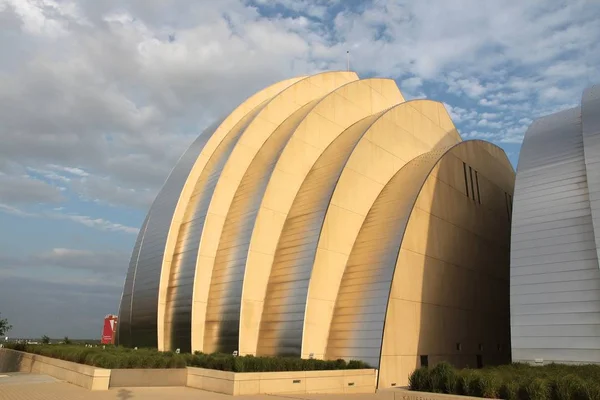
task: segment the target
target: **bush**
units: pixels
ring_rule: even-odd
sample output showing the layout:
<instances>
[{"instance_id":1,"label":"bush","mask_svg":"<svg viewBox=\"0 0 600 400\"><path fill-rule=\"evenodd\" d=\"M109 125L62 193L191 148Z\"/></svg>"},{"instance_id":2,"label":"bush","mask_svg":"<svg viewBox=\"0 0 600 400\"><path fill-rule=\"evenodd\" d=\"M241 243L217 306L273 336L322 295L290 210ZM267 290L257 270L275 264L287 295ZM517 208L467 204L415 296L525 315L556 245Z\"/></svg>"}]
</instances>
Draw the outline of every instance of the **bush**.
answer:
<instances>
[{"instance_id":1,"label":"bush","mask_svg":"<svg viewBox=\"0 0 600 400\"><path fill-rule=\"evenodd\" d=\"M514 381L512 382L508 381L502 383L499 389L499 395L501 399L510 400L519 400L519 392L520 386L518 382Z\"/></svg>"},{"instance_id":2,"label":"bush","mask_svg":"<svg viewBox=\"0 0 600 400\"><path fill-rule=\"evenodd\" d=\"M259 357L247 356L235 357L229 354L216 353L212 354L197 353L177 354L173 352L162 352L152 349L142 349L136 350L112 346L104 346L88 347L81 345L27 345L23 343L11 343L6 346L13 349L78 363L109 369L118 368L183 368L190 366L226 371L241 372L301 371L306 370L361 369L370 367L363 362L354 360L349 362L342 360L327 360L302 359L295 357Z\"/></svg>"},{"instance_id":3,"label":"bush","mask_svg":"<svg viewBox=\"0 0 600 400\"><path fill-rule=\"evenodd\" d=\"M527 400L544 400L549 399L551 394L550 387L547 380L543 378L534 378L525 383L525 385L521 387L521 397Z\"/></svg>"},{"instance_id":4,"label":"bush","mask_svg":"<svg viewBox=\"0 0 600 400\"><path fill-rule=\"evenodd\" d=\"M409 386L410 390L419 391L425 391L429 392L432 391L432 386L430 376L430 370L426 367L422 367L415 370L409 377Z\"/></svg>"},{"instance_id":5,"label":"bush","mask_svg":"<svg viewBox=\"0 0 600 400\"><path fill-rule=\"evenodd\" d=\"M430 372L431 391L435 393L444 393L449 394L454 393L456 389L457 379L456 373L453 367L449 364L445 362L437 364Z\"/></svg>"},{"instance_id":6,"label":"bush","mask_svg":"<svg viewBox=\"0 0 600 400\"><path fill-rule=\"evenodd\" d=\"M409 389L417 391L447 393L487 398L499 398L509 400L600 400L600 365L570 365L552 364L541 366L535 366L517 363L513 364L474 370L470 369L457 370L446 363L441 363L432 368L418 368L409 377Z\"/></svg>"}]
</instances>

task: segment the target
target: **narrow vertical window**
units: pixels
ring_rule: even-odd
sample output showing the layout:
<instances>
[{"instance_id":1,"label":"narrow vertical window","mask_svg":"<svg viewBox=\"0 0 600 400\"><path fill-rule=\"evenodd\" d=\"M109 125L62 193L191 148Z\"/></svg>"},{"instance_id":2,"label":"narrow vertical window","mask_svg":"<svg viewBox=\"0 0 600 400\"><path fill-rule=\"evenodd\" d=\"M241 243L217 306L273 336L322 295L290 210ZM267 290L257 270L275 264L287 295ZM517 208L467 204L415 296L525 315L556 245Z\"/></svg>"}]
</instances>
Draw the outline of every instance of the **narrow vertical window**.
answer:
<instances>
[{"instance_id":1,"label":"narrow vertical window","mask_svg":"<svg viewBox=\"0 0 600 400\"><path fill-rule=\"evenodd\" d=\"M510 202L510 196L509 194L505 192L505 199L507 214L509 222L511 219Z\"/></svg>"},{"instance_id":2,"label":"narrow vertical window","mask_svg":"<svg viewBox=\"0 0 600 400\"><path fill-rule=\"evenodd\" d=\"M420 357L420 361L421 367L428 367L428 355L421 355Z\"/></svg>"},{"instance_id":3,"label":"narrow vertical window","mask_svg":"<svg viewBox=\"0 0 600 400\"><path fill-rule=\"evenodd\" d=\"M479 186L478 173L479 172L475 171L475 179L476 183L477 195L478 203L481 204L480 188Z\"/></svg>"},{"instance_id":4,"label":"narrow vertical window","mask_svg":"<svg viewBox=\"0 0 600 400\"><path fill-rule=\"evenodd\" d=\"M463 162L463 168L465 184L465 188L467 197L469 197L469 187L468 183L467 174L466 163Z\"/></svg>"},{"instance_id":5,"label":"narrow vertical window","mask_svg":"<svg viewBox=\"0 0 600 400\"><path fill-rule=\"evenodd\" d=\"M477 368L479 369L483 368L483 360L482 355L478 354L477 357Z\"/></svg>"},{"instance_id":6,"label":"narrow vertical window","mask_svg":"<svg viewBox=\"0 0 600 400\"><path fill-rule=\"evenodd\" d=\"M469 174L471 183L471 187L472 199L475 200L475 191L474 187L473 172L472 168L469 165Z\"/></svg>"}]
</instances>

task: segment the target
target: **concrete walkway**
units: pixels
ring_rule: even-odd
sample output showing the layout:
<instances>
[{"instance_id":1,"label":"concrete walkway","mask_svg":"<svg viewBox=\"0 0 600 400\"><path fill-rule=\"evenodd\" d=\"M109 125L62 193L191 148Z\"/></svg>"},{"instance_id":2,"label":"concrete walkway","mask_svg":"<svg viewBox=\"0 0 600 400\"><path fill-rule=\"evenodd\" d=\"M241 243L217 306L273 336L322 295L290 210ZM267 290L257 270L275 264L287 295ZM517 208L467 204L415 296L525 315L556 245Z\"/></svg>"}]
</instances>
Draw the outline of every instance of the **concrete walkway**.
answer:
<instances>
[{"instance_id":1,"label":"concrete walkway","mask_svg":"<svg viewBox=\"0 0 600 400\"><path fill-rule=\"evenodd\" d=\"M396 400L402 399L401 393L394 391L382 391L375 394L337 395L281 395L231 396L184 387L162 388L116 388L105 391L92 391L67 383L59 381L51 377L43 375L19 373L0 374L0 400L164 400L171 399L186 400L190 399L199 400L251 400L297 400L301 399L312 400Z\"/></svg>"}]
</instances>

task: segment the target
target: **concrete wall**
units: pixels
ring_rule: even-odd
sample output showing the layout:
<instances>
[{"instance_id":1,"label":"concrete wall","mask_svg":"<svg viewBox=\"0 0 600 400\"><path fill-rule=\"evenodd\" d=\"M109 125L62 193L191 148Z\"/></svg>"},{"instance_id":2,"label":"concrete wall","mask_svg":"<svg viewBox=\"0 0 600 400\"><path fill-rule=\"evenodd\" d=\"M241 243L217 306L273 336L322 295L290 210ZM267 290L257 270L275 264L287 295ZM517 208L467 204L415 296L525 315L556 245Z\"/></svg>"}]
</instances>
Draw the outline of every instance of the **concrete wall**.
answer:
<instances>
[{"instance_id":1,"label":"concrete wall","mask_svg":"<svg viewBox=\"0 0 600 400\"><path fill-rule=\"evenodd\" d=\"M377 376L377 371L373 369L359 370L311 371L244 373L237 373L189 367L188 372L187 386L200 389L231 395L283 394L330 393L374 393Z\"/></svg>"},{"instance_id":2,"label":"concrete wall","mask_svg":"<svg viewBox=\"0 0 600 400\"><path fill-rule=\"evenodd\" d=\"M189 367L185 369L105 369L2 348L0 348L0 372L21 372L43 374L92 390L106 390L110 387L147 387L184 386L231 395L280 394L327 393L375 393L377 377L377 369L352 370L239 373Z\"/></svg>"},{"instance_id":3,"label":"concrete wall","mask_svg":"<svg viewBox=\"0 0 600 400\"><path fill-rule=\"evenodd\" d=\"M111 370L94 367L32 354L6 349L0 349L0 372L27 372L48 375L61 380L92 390L108 390Z\"/></svg>"},{"instance_id":4,"label":"concrete wall","mask_svg":"<svg viewBox=\"0 0 600 400\"><path fill-rule=\"evenodd\" d=\"M178 368L176 369L115 369L111 370L109 387L158 387L185 386L187 379L187 372L185 368Z\"/></svg>"}]
</instances>

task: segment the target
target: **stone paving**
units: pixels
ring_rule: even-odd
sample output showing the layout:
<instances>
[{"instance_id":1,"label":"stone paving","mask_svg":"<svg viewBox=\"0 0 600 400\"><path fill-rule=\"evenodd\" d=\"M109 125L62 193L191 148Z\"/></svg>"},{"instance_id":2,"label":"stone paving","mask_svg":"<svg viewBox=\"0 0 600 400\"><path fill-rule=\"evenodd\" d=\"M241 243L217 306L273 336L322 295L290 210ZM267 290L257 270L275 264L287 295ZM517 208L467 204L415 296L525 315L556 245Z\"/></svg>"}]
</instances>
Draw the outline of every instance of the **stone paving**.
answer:
<instances>
[{"instance_id":1,"label":"stone paving","mask_svg":"<svg viewBox=\"0 0 600 400\"><path fill-rule=\"evenodd\" d=\"M296 400L300 399L313 400L339 400L343 399L354 400L401 400L401 395L392 391L383 391L375 394L339 395L281 395L231 396L184 387L162 388L116 388L105 391L92 391L60 381L45 375L18 373L0 374L0 400L164 400L176 399L181 400L226 400Z\"/></svg>"}]
</instances>

